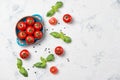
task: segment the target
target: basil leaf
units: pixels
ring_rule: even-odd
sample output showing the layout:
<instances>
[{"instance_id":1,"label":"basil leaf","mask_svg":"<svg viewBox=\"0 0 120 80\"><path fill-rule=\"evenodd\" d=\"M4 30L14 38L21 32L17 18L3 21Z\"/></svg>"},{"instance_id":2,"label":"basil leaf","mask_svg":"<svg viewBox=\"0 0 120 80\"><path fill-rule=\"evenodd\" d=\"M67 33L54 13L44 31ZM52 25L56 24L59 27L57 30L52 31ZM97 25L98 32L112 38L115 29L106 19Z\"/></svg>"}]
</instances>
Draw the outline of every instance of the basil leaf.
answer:
<instances>
[{"instance_id":1,"label":"basil leaf","mask_svg":"<svg viewBox=\"0 0 120 80\"><path fill-rule=\"evenodd\" d=\"M72 41L70 37L68 36L64 36L64 42L69 43Z\"/></svg>"},{"instance_id":2,"label":"basil leaf","mask_svg":"<svg viewBox=\"0 0 120 80\"><path fill-rule=\"evenodd\" d=\"M53 9L55 13L56 12L58 11L58 7L56 6L52 6L52 11Z\"/></svg>"},{"instance_id":3,"label":"basil leaf","mask_svg":"<svg viewBox=\"0 0 120 80\"><path fill-rule=\"evenodd\" d=\"M26 69L24 67L20 67L22 68L19 68L19 72L25 77L28 77L28 73Z\"/></svg>"},{"instance_id":4,"label":"basil leaf","mask_svg":"<svg viewBox=\"0 0 120 80\"><path fill-rule=\"evenodd\" d=\"M41 57L40 56L40 60L45 63L47 62L45 58Z\"/></svg>"},{"instance_id":5,"label":"basil leaf","mask_svg":"<svg viewBox=\"0 0 120 80\"><path fill-rule=\"evenodd\" d=\"M51 54L47 56L46 60L49 62L49 61L53 61L55 58L53 54Z\"/></svg>"},{"instance_id":6,"label":"basil leaf","mask_svg":"<svg viewBox=\"0 0 120 80\"><path fill-rule=\"evenodd\" d=\"M53 16L55 13L55 11L51 9L52 10L48 11L46 16L49 17Z\"/></svg>"},{"instance_id":7,"label":"basil leaf","mask_svg":"<svg viewBox=\"0 0 120 80\"><path fill-rule=\"evenodd\" d=\"M59 1L57 3L56 1L56 5L59 9L60 8L63 6L63 2Z\"/></svg>"},{"instance_id":8,"label":"basil leaf","mask_svg":"<svg viewBox=\"0 0 120 80\"><path fill-rule=\"evenodd\" d=\"M42 62L38 62L34 64L35 67L40 68L45 68L46 67L46 63Z\"/></svg>"},{"instance_id":9,"label":"basil leaf","mask_svg":"<svg viewBox=\"0 0 120 80\"><path fill-rule=\"evenodd\" d=\"M64 33L62 32L60 32L60 37L63 41L64 39Z\"/></svg>"},{"instance_id":10,"label":"basil leaf","mask_svg":"<svg viewBox=\"0 0 120 80\"><path fill-rule=\"evenodd\" d=\"M17 68L21 68L22 66L22 60L18 58L17 59Z\"/></svg>"},{"instance_id":11,"label":"basil leaf","mask_svg":"<svg viewBox=\"0 0 120 80\"><path fill-rule=\"evenodd\" d=\"M56 38L60 38L60 34L57 32L52 32L49 34Z\"/></svg>"}]
</instances>

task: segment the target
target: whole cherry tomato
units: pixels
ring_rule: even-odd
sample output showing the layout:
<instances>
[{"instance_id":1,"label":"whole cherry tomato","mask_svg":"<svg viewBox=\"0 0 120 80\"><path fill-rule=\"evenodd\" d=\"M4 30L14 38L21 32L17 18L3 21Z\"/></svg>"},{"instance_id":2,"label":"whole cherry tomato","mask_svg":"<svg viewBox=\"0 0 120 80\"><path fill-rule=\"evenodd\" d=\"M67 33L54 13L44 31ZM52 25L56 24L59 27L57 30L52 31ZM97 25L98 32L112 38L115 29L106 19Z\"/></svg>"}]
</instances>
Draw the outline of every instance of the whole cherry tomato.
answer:
<instances>
[{"instance_id":1,"label":"whole cherry tomato","mask_svg":"<svg viewBox=\"0 0 120 80\"><path fill-rule=\"evenodd\" d=\"M50 69L50 72L53 74L57 74L58 72L58 70L56 66L52 66Z\"/></svg>"},{"instance_id":2,"label":"whole cherry tomato","mask_svg":"<svg viewBox=\"0 0 120 80\"><path fill-rule=\"evenodd\" d=\"M24 49L20 52L20 57L23 59L27 59L28 58L30 54L28 50Z\"/></svg>"},{"instance_id":3,"label":"whole cherry tomato","mask_svg":"<svg viewBox=\"0 0 120 80\"><path fill-rule=\"evenodd\" d=\"M35 21L33 17L27 17L26 20L26 24L30 26L32 26L33 25Z\"/></svg>"},{"instance_id":4,"label":"whole cherry tomato","mask_svg":"<svg viewBox=\"0 0 120 80\"><path fill-rule=\"evenodd\" d=\"M19 39L25 39L27 35L24 31L20 31L17 36L18 36Z\"/></svg>"},{"instance_id":5,"label":"whole cherry tomato","mask_svg":"<svg viewBox=\"0 0 120 80\"><path fill-rule=\"evenodd\" d=\"M41 39L43 35L44 34L40 31L35 31L34 34L34 38Z\"/></svg>"},{"instance_id":6,"label":"whole cherry tomato","mask_svg":"<svg viewBox=\"0 0 120 80\"><path fill-rule=\"evenodd\" d=\"M33 44L34 42L34 37L30 35L28 35L25 40L26 40L26 43L29 44Z\"/></svg>"},{"instance_id":7,"label":"whole cherry tomato","mask_svg":"<svg viewBox=\"0 0 120 80\"><path fill-rule=\"evenodd\" d=\"M72 20L72 16L69 14L65 14L63 17L63 21L66 23L70 23Z\"/></svg>"},{"instance_id":8,"label":"whole cherry tomato","mask_svg":"<svg viewBox=\"0 0 120 80\"><path fill-rule=\"evenodd\" d=\"M34 32L35 31L33 27L32 26L28 26L26 29L26 33L29 35L32 35Z\"/></svg>"},{"instance_id":9,"label":"whole cherry tomato","mask_svg":"<svg viewBox=\"0 0 120 80\"><path fill-rule=\"evenodd\" d=\"M26 23L22 21L20 22L18 22L17 27L18 30L24 31L26 28Z\"/></svg>"},{"instance_id":10,"label":"whole cherry tomato","mask_svg":"<svg viewBox=\"0 0 120 80\"><path fill-rule=\"evenodd\" d=\"M62 55L64 53L64 49L60 46L57 46L55 49L55 54L60 55Z\"/></svg>"},{"instance_id":11,"label":"whole cherry tomato","mask_svg":"<svg viewBox=\"0 0 120 80\"><path fill-rule=\"evenodd\" d=\"M56 25L57 23L57 19L54 17L53 17L49 19L49 23L52 25Z\"/></svg>"},{"instance_id":12,"label":"whole cherry tomato","mask_svg":"<svg viewBox=\"0 0 120 80\"><path fill-rule=\"evenodd\" d=\"M35 22L34 27L35 30L39 30L39 32L42 28L43 27L41 23L39 22Z\"/></svg>"}]
</instances>

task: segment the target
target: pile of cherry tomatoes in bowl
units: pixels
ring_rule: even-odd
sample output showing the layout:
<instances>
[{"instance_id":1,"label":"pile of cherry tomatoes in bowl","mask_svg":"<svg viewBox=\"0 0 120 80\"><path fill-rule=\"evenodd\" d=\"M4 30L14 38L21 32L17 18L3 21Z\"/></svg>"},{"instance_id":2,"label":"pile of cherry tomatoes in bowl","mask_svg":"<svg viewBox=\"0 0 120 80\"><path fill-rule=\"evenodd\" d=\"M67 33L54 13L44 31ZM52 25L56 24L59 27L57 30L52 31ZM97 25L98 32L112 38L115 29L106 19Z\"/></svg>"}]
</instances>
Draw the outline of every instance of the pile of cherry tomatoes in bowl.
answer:
<instances>
[{"instance_id":1,"label":"pile of cherry tomatoes in bowl","mask_svg":"<svg viewBox=\"0 0 120 80\"><path fill-rule=\"evenodd\" d=\"M25 17L21 19L20 18L20 22L19 20L16 26L16 33L17 37L21 42L25 42L27 45L35 43L36 41L41 39L43 36L43 25L41 21L36 17L32 16L27 16Z\"/></svg>"}]
</instances>

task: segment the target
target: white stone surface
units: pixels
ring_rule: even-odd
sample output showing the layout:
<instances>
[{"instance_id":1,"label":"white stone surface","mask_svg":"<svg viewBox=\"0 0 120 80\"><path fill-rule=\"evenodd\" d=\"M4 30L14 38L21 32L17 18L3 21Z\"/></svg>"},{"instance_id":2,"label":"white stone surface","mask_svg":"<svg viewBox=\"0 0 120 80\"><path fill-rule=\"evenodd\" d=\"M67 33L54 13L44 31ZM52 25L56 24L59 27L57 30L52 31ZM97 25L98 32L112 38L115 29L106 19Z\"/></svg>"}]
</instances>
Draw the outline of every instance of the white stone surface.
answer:
<instances>
[{"instance_id":1,"label":"white stone surface","mask_svg":"<svg viewBox=\"0 0 120 80\"><path fill-rule=\"evenodd\" d=\"M50 7L55 4L57 0L0 0L0 80L120 80L120 0L62 0L64 4L64 6L54 15L58 20L59 24L55 26L51 26L48 22L49 18L46 17L46 14ZM38 44L26 47L22 47L18 46L16 42L15 27L16 24L19 19L25 16L34 14L37 13L41 15L42 15L45 25L44 24L45 29L48 29L48 31L45 31L44 38L40 43L41 45ZM35 62L39 61L39 57L42 56L46 57L49 53L48 54L49 50L45 51L43 50L46 48L50 48L51 53L54 53L54 48L59 45L62 46L65 50L65 55L61 57L55 55L56 59L54 62L48 63L47 68L45 69L40 69L32 68L32 66ZM19 57L19 52L23 49L27 49L29 50L31 54L31 58L27 60L23 60L23 67L31 69L27 72L29 73L29 77L28 78L24 78L21 74L20 75L16 66L16 58ZM71 44L67 44L60 40L52 37L48 34L52 31L59 31L61 30L72 38L72 42ZM62 16L66 13L68 13L72 15L73 19L73 23L71 24L65 24L62 20ZM56 75L52 75L49 71L50 66L51 66L54 65L58 67L59 71L60 72ZM68 58L70 61L69 63L67 60ZM32 47L35 46L35 48ZM37 51L37 53L34 52Z\"/></svg>"}]
</instances>

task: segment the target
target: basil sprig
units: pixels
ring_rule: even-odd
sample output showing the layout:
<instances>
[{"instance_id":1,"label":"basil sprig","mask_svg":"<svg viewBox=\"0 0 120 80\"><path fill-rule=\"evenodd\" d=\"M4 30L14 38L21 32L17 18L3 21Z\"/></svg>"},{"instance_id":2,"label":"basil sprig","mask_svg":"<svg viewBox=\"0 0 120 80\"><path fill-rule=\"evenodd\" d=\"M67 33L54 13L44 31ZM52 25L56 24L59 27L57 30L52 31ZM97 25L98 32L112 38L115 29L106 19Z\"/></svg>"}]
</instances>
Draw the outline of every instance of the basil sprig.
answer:
<instances>
[{"instance_id":1,"label":"basil sprig","mask_svg":"<svg viewBox=\"0 0 120 80\"><path fill-rule=\"evenodd\" d=\"M50 17L54 15L56 11L57 13L58 9L62 7L63 5L64 4L60 1L58 1L58 3L57 1L55 5L50 8L52 9L48 11L46 15L48 17Z\"/></svg>"},{"instance_id":2,"label":"basil sprig","mask_svg":"<svg viewBox=\"0 0 120 80\"><path fill-rule=\"evenodd\" d=\"M38 62L34 64L34 67L39 68L46 68L47 64L47 62L53 61L55 58L53 54L49 54L46 59L42 57L40 57L41 62Z\"/></svg>"},{"instance_id":3,"label":"basil sprig","mask_svg":"<svg viewBox=\"0 0 120 80\"><path fill-rule=\"evenodd\" d=\"M25 77L28 77L28 73L26 69L23 67L22 66L23 64L21 59L17 58L17 68L18 68L20 73Z\"/></svg>"},{"instance_id":4,"label":"basil sprig","mask_svg":"<svg viewBox=\"0 0 120 80\"><path fill-rule=\"evenodd\" d=\"M59 38L63 40L63 41L67 43L71 43L72 41L72 39L68 36L64 35L64 33L63 32L57 33L59 32L52 32L49 34L55 38Z\"/></svg>"}]
</instances>

